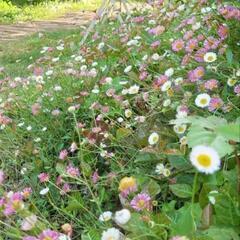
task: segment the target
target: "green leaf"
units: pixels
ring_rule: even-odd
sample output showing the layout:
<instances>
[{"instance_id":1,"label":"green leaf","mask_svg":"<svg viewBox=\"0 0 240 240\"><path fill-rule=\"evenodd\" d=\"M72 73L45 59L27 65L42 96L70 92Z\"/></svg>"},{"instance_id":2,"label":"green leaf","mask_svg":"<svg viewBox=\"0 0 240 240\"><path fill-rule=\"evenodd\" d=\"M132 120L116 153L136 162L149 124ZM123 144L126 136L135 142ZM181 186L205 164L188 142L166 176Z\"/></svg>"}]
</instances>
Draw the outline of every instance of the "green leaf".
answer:
<instances>
[{"instance_id":1,"label":"green leaf","mask_svg":"<svg viewBox=\"0 0 240 240\"><path fill-rule=\"evenodd\" d=\"M130 135L132 132L130 129L124 128L119 128L116 132L116 136L117 140L119 140Z\"/></svg>"},{"instance_id":2,"label":"green leaf","mask_svg":"<svg viewBox=\"0 0 240 240\"><path fill-rule=\"evenodd\" d=\"M95 230L97 229L92 229L88 230L88 232L83 234L82 236L81 234L81 240L99 240L100 238L100 234Z\"/></svg>"},{"instance_id":3,"label":"green leaf","mask_svg":"<svg viewBox=\"0 0 240 240\"><path fill-rule=\"evenodd\" d=\"M214 206L215 211L216 215L216 223L221 224L222 224L225 226L239 226L240 212L237 207L237 203L235 203L229 195L224 193L221 193L216 195L216 202Z\"/></svg>"},{"instance_id":4,"label":"green leaf","mask_svg":"<svg viewBox=\"0 0 240 240\"><path fill-rule=\"evenodd\" d=\"M201 209L197 203L197 205L195 204L192 208L191 204L190 206L185 206L180 209L176 212L176 216L172 219L171 230L172 228L172 235L174 235L187 236L191 238L195 233L196 231L197 222L201 221L200 220L201 214ZM195 221L196 219L196 223Z\"/></svg>"},{"instance_id":5,"label":"green leaf","mask_svg":"<svg viewBox=\"0 0 240 240\"><path fill-rule=\"evenodd\" d=\"M203 232L206 236L210 237L215 240L239 240L238 234L231 228L220 227L212 226L207 230Z\"/></svg>"},{"instance_id":6,"label":"green leaf","mask_svg":"<svg viewBox=\"0 0 240 240\"><path fill-rule=\"evenodd\" d=\"M192 187L190 185L186 184L174 184L169 186L172 192L177 196L181 198L190 198L192 195Z\"/></svg>"},{"instance_id":7,"label":"green leaf","mask_svg":"<svg viewBox=\"0 0 240 240\"><path fill-rule=\"evenodd\" d=\"M178 169L187 168L187 167L191 166L190 163L184 156L180 155L168 155L168 159L172 167Z\"/></svg>"},{"instance_id":8,"label":"green leaf","mask_svg":"<svg viewBox=\"0 0 240 240\"><path fill-rule=\"evenodd\" d=\"M229 48L227 48L226 52L227 62L230 66L231 65L233 61L233 53L231 49Z\"/></svg>"},{"instance_id":9,"label":"green leaf","mask_svg":"<svg viewBox=\"0 0 240 240\"><path fill-rule=\"evenodd\" d=\"M148 193L149 193L151 197L155 197L159 192L160 194L161 189L159 184L155 181L151 179L148 183L146 187Z\"/></svg>"},{"instance_id":10,"label":"green leaf","mask_svg":"<svg viewBox=\"0 0 240 240\"><path fill-rule=\"evenodd\" d=\"M217 134L221 135L225 138L229 140L234 140L232 141L240 142L240 124L238 123L234 123L236 124L228 124L222 125L217 127L216 130Z\"/></svg>"}]
</instances>

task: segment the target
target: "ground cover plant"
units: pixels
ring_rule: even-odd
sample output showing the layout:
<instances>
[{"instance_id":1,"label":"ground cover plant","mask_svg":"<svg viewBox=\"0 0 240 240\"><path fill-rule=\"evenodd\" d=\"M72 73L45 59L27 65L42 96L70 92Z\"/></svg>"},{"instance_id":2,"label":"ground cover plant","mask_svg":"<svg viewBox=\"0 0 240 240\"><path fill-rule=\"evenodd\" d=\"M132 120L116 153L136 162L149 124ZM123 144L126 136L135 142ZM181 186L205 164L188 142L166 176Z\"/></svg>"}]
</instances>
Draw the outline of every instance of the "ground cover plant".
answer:
<instances>
[{"instance_id":1,"label":"ground cover plant","mask_svg":"<svg viewBox=\"0 0 240 240\"><path fill-rule=\"evenodd\" d=\"M137 240L235 240L239 239L239 196L240 186L239 182L240 166L239 152L240 120L240 72L239 5L236 1L228 2L199 0L186 2L150 1L151 7L126 15L122 24L118 19L111 18L99 23L83 45L79 45L84 30L38 35L23 42L14 44L14 50L7 44L2 49L0 75L0 235L2 239L47 240L68 239L97 240Z\"/></svg>"}]
</instances>

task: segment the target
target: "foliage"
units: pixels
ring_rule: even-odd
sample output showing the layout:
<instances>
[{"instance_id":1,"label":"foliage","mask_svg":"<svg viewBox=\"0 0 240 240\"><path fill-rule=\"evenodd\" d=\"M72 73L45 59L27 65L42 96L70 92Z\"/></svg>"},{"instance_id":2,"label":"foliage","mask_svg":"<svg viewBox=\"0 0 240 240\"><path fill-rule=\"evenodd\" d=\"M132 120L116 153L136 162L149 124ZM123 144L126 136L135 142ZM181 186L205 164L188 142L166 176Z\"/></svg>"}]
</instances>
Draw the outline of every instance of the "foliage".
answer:
<instances>
[{"instance_id":1,"label":"foliage","mask_svg":"<svg viewBox=\"0 0 240 240\"><path fill-rule=\"evenodd\" d=\"M148 8L134 11L128 16L123 15L124 24L117 18L112 17L99 23L83 45L79 45L83 30L66 31L36 35L23 41L4 45L0 59L0 167L0 231L3 238L30 240L25 236L35 236L31 240L42 240L45 233L50 240L63 239L106 240L110 233L114 240L127 239L152 240L235 240L239 239L239 163L240 122L239 117L240 76L239 55L239 21L238 17L239 5L235 2L223 4L212 1L185 1L184 6L178 1L171 4L167 1L158 6L160 0ZM196 148L202 149L202 153L196 157L192 154ZM31 224L26 224L26 217L31 217ZM213 172L204 171L213 166Z\"/></svg>"}]
</instances>

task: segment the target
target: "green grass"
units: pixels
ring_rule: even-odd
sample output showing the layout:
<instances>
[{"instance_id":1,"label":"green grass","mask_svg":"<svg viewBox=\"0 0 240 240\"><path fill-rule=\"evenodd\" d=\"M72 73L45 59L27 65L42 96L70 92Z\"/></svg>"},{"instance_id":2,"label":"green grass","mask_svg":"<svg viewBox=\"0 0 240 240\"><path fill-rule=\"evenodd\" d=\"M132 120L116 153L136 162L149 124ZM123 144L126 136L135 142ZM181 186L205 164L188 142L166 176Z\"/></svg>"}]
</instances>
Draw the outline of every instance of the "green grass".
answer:
<instances>
[{"instance_id":1,"label":"green grass","mask_svg":"<svg viewBox=\"0 0 240 240\"><path fill-rule=\"evenodd\" d=\"M50 19L58 17L63 15L68 12L80 10L84 10L89 11L96 10L99 6L102 0L84 0L77 2L70 0L66 2L60 2L59 0L51 1L47 1L34 5L30 5L18 6L11 3L0 0L0 23L12 23L16 22L36 20L43 19Z\"/></svg>"}]
</instances>

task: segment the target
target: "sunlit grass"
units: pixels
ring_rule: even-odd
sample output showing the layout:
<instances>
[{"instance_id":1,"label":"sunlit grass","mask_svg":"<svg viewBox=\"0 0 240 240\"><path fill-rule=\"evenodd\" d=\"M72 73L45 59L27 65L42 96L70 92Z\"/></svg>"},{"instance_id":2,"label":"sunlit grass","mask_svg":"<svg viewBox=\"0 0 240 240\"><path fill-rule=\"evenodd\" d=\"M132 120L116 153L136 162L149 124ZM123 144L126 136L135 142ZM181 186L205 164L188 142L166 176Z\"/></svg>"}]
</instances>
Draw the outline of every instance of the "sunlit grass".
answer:
<instances>
[{"instance_id":1,"label":"sunlit grass","mask_svg":"<svg viewBox=\"0 0 240 240\"><path fill-rule=\"evenodd\" d=\"M101 0L83 0L79 2L75 2L71 0L66 2L60 2L59 0L51 1L47 1L40 4L34 5L26 5L22 7L19 7L7 2L0 0L0 23L10 23L22 21L27 21L43 19L49 19L61 16L68 12L71 12L79 10L92 11L97 9L101 5Z\"/></svg>"}]
</instances>

